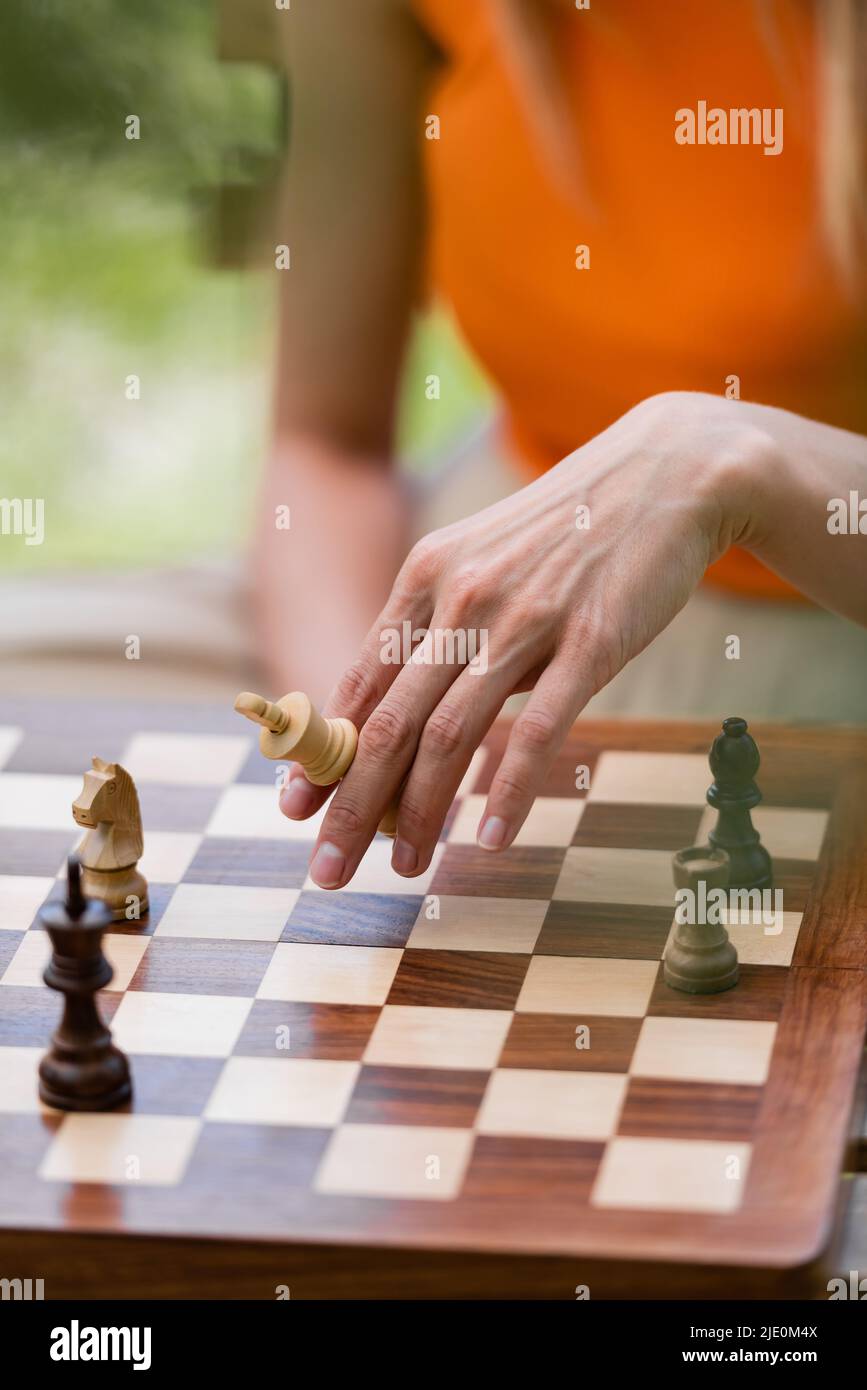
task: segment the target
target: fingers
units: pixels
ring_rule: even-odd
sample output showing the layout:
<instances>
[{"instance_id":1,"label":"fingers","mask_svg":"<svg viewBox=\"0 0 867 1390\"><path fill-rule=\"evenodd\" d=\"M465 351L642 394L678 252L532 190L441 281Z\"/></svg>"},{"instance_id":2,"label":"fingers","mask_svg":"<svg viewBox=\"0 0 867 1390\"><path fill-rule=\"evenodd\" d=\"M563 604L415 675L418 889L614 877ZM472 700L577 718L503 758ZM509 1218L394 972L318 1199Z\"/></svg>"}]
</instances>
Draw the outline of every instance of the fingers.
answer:
<instances>
[{"instance_id":1,"label":"fingers","mask_svg":"<svg viewBox=\"0 0 867 1390\"><path fill-rule=\"evenodd\" d=\"M404 633L406 623L411 631L421 628L430 618L430 600L425 589L411 595L399 577L388 603L367 634L357 659L343 674L322 710L327 717L342 716L348 718L360 729L380 702L401 669L401 664L385 659L388 655L383 639L393 632ZM293 763L279 798L280 810L290 819L306 820L323 806L334 788L315 786L308 781L301 766Z\"/></svg>"},{"instance_id":2,"label":"fingers","mask_svg":"<svg viewBox=\"0 0 867 1390\"><path fill-rule=\"evenodd\" d=\"M327 811L311 864L311 875L320 888L337 888L349 881L412 762L428 714L453 682L458 668L447 664L418 665L413 662L404 666L360 731L358 748L353 764L340 784Z\"/></svg>"},{"instance_id":3,"label":"fingers","mask_svg":"<svg viewBox=\"0 0 867 1390\"><path fill-rule=\"evenodd\" d=\"M481 675L471 666L464 669L433 710L423 729L414 762L400 798L397 835L391 865L399 873L411 877L424 871L429 865L447 813L474 753L495 720L507 698L521 681L526 659L525 654L514 654L511 659L498 664L492 661L486 674Z\"/></svg>"},{"instance_id":4,"label":"fingers","mask_svg":"<svg viewBox=\"0 0 867 1390\"><path fill-rule=\"evenodd\" d=\"M556 756L572 723L595 690L596 684L590 679L577 679L573 661L559 654L540 677L526 705L515 719L505 752L490 789L478 833L478 843L482 848L494 851L505 849L511 844L523 824L536 797L541 790Z\"/></svg>"}]
</instances>

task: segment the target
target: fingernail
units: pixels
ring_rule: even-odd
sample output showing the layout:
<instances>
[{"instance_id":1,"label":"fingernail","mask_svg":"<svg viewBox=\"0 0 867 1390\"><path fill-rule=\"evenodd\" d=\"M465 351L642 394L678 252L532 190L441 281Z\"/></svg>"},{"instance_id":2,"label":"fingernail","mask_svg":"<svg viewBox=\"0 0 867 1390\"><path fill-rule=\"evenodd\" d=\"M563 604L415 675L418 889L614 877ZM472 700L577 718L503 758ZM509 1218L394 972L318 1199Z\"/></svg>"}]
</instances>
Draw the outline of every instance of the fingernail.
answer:
<instances>
[{"instance_id":1,"label":"fingernail","mask_svg":"<svg viewBox=\"0 0 867 1390\"><path fill-rule=\"evenodd\" d=\"M338 886L342 879L345 863L345 857L342 851L336 846L328 842L323 842L318 848L310 866L310 872L311 876L318 886L325 888Z\"/></svg>"},{"instance_id":2,"label":"fingernail","mask_svg":"<svg viewBox=\"0 0 867 1390\"><path fill-rule=\"evenodd\" d=\"M478 834L478 844L484 849L498 849L504 844L507 832L507 822L499 816L492 816L485 819Z\"/></svg>"},{"instance_id":3,"label":"fingernail","mask_svg":"<svg viewBox=\"0 0 867 1390\"><path fill-rule=\"evenodd\" d=\"M299 776L290 781L281 794L280 801L281 810L289 818L301 819L309 815L312 810L315 797L315 790L305 777Z\"/></svg>"},{"instance_id":4,"label":"fingernail","mask_svg":"<svg viewBox=\"0 0 867 1390\"><path fill-rule=\"evenodd\" d=\"M418 854L415 848L398 838L394 846L392 858L392 866L395 871L402 874L413 873L418 866Z\"/></svg>"}]
</instances>

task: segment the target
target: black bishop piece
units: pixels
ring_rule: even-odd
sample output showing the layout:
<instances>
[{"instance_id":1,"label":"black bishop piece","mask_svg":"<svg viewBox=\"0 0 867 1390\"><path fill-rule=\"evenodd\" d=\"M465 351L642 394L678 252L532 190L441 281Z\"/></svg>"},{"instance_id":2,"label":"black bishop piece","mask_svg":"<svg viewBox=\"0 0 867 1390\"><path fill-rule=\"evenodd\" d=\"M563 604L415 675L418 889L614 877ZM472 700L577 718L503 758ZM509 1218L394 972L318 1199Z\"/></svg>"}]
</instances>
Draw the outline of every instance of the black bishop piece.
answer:
<instances>
[{"instance_id":1,"label":"black bishop piece","mask_svg":"<svg viewBox=\"0 0 867 1390\"><path fill-rule=\"evenodd\" d=\"M730 868L729 889L762 889L772 887L772 867L770 857L752 824L751 811L763 799L754 779L760 764L759 751L744 719L733 716L724 720L721 734L717 735L710 750L709 761L714 780L707 793L707 802L718 811L717 823L709 835L710 846L728 854Z\"/></svg>"},{"instance_id":2,"label":"black bishop piece","mask_svg":"<svg viewBox=\"0 0 867 1390\"><path fill-rule=\"evenodd\" d=\"M110 1031L104 1026L97 1008L96 993L110 982L113 972L102 950L103 933L113 924L112 911L103 901L84 898L79 859L73 855L68 860L66 901L49 900L38 915L52 943L53 952L43 977L46 984L64 995L63 1017L39 1066L39 1096L46 1105L68 1111L103 1111L122 1105L131 1097L131 1081L127 1057L112 1043Z\"/></svg>"}]
</instances>

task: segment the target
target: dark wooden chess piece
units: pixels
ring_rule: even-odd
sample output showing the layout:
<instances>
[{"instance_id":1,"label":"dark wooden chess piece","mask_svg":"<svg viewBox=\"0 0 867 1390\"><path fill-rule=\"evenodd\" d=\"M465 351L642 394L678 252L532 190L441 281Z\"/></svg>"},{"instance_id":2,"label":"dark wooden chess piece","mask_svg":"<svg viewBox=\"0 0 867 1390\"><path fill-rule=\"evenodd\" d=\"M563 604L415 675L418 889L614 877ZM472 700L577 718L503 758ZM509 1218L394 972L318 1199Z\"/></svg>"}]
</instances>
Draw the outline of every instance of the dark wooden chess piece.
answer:
<instances>
[{"instance_id":1,"label":"dark wooden chess piece","mask_svg":"<svg viewBox=\"0 0 867 1390\"><path fill-rule=\"evenodd\" d=\"M102 936L113 921L111 908L100 900L86 899L82 891L80 861L72 855L68 862L66 902L49 901L40 912L40 920L52 941L53 953L43 977L47 985L64 995L63 1017L39 1066L39 1096L46 1105L66 1111L102 1111L124 1104L132 1095L128 1059L112 1044L111 1035L99 1016L95 994L112 979L113 971L102 951Z\"/></svg>"},{"instance_id":2,"label":"dark wooden chess piece","mask_svg":"<svg viewBox=\"0 0 867 1390\"><path fill-rule=\"evenodd\" d=\"M724 720L721 733L714 740L708 757L714 780L707 793L707 802L719 812L717 822L709 837L710 847L722 850L729 856L730 868L729 888L763 890L772 886L772 867L770 858L752 824L751 811L763 799L754 779L760 764L758 748L743 718L732 717Z\"/></svg>"},{"instance_id":3,"label":"dark wooden chess piece","mask_svg":"<svg viewBox=\"0 0 867 1390\"><path fill-rule=\"evenodd\" d=\"M680 889L687 889L693 894L694 921L678 921L664 958L663 976L669 986L688 993L703 994L721 992L734 986L738 982L739 970L737 953L717 910L706 901L713 890L728 888L730 867L727 854L719 850L698 846L683 850L674 855L672 863L675 884Z\"/></svg>"}]
</instances>

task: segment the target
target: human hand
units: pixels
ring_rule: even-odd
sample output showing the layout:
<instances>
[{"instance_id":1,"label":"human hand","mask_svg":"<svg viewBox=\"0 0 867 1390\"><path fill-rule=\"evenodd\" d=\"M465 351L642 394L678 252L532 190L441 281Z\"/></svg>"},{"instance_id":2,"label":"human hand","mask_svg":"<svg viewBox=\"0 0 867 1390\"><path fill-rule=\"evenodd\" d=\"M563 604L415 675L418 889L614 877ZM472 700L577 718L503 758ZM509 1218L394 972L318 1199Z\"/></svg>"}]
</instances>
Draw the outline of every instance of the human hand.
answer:
<instances>
[{"instance_id":1,"label":"human hand","mask_svg":"<svg viewBox=\"0 0 867 1390\"><path fill-rule=\"evenodd\" d=\"M361 730L356 758L326 813L310 869L316 883L334 889L349 882L387 806L403 783L392 864L409 878L427 868L449 806L473 755L510 693L533 691L515 720L480 823L479 845L497 851L512 843L543 783L567 731L588 700L663 629L690 597L709 564L749 531L753 482L774 460L774 442L763 426L763 408L693 393L670 393L640 404L541 478L504 501L428 536L413 548L357 659L340 680L325 712L349 716ZM330 791L311 787L297 769L281 795L283 813L298 819L314 813ZM428 635L405 665L386 661L384 639L407 623ZM485 634L481 660L461 660L438 635Z\"/></svg>"}]
</instances>

